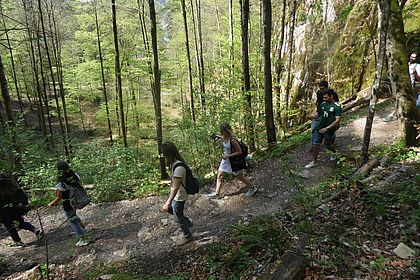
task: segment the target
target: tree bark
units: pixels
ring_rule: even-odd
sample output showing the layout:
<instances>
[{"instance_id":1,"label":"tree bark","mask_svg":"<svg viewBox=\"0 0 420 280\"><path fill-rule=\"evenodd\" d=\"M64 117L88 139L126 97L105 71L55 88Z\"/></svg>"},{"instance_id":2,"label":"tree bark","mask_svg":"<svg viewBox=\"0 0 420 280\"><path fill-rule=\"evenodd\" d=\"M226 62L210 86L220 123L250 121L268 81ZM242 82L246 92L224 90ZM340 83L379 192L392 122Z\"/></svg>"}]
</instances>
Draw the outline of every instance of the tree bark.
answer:
<instances>
[{"instance_id":1,"label":"tree bark","mask_svg":"<svg viewBox=\"0 0 420 280\"><path fill-rule=\"evenodd\" d=\"M266 126L267 140L269 144L274 144L276 141L276 132L274 122L273 110L272 93L272 85L271 62L271 31L272 17L271 0L262 0L263 7L263 26L264 40L263 44L264 74L264 85L265 107L265 120Z\"/></svg>"},{"instance_id":2,"label":"tree bark","mask_svg":"<svg viewBox=\"0 0 420 280\"><path fill-rule=\"evenodd\" d=\"M194 124L196 120L195 116L194 97L192 70L191 61L189 43L188 28L186 11L185 0L181 0L181 4L183 17L185 36L185 41L187 57L188 68L189 78L190 98L190 104L191 116Z\"/></svg>"},{"instance_id":3,"label":"tree bark","mask_svg":"<svg viewBox=\"0 0 420 280\"><path fill-rule=\"evenodd\" d=\"M153 66L155 87L154 97L156 122L157 140L160 163L161 178L164 179L168 178L168 175L166 171L165 160L162 154L162 149L161 147L163 138L162 129L161 103L161 96L159 64L158 56L157 37L157 25L155 9L154 0L148 0L149 4L149 9L151 25L151 33L153 56Z\"/></svg>"},{"instance_id":4,"label":"tree bark","mask_svg":"<svg viewBox=\"0 0 420 280\"><path fill-rule=\"evenodd\" d=\"M246 104L246 124L247 132L249 139L249 146L251 152L256 150L255 141L255 132L253 116L252 109L251 86L250 78L249 59L249 15L250 11L249 4L249 0L239 0L240 5L241 9L241 28L242 50L242 60L243 82L243 93L245 98Z\"/></svg>"},{"instance_id":5,"label":"tree bark","mask_svg":"<svg viewBox=\"0 0 420 280\"><path fill-rule=\"evenodd\" d=\"M279 123L280 126L281 124L281 85L280 87L282 73L284 69L284 64L282 54L283 45L284 45L285 28L286 8L287 0L282 0L282 10L281 19L280 32L280 36L278 44L277 55L275 66L275 79L274 90L276 94L277 108L277 119Z\"/></svg>"},{"instance_id":6,"label":"tree bark","mask_svg":"<svg viewBox=\"0 0 420 280\"><path fill-rule=\"evenodd\" d=\"M4 106L7 118L9 124L13 126L15 125L15 119L12 107L12 104L10 95L7 81L3 65L1 55L0 57L0 86L2 97L3 98Z\"/></svg>"},{"instance_id":7,"label":"tree bark","mask_svg":"<svg viewBox=\"0 0 420 280\"><path fill-rule=\"evenodd\" d=\"M121 129L123 140L124 147L128 147L127 141L126 128L124 116L123 97L122 86L121 73L119 53L118 39L117 26L116 17L116 13L115 0L111 0L112 4L112 10L113 32L114 37L115 57L115 64L116 84L117 93L119 104L119 114L121 125Z\"/></svg>"},{"instance_id":8,"label":"tree bark","mask_svg":"<svg viewBox=\"0 0 420 280\"><path fill-rule=\"evenodd\" d=\"M398 4L397 0L391 0L389 23L389 28L387 46L387 52L389 75L392 87L397 94L397 107L402 135L403 141L406 147L418 145L417 132L415 125L419 123L420 117L418 108L416 108L414 91L411 87L408 73L406 60L407 54L405 43L407 41L405 36L401 10Z\"/></svg>"},{"instance_id":9,"label":"tree bark","mask_svg":"<svg viewBox=\"0 0 420 280\"><path fill-rule=\"evenodd\" d=\"M378 18L380 22L379 25L379 38L378 55L373 86L372 86L370 103L369 106L368 115L366 119L366 123L364 133L361 155L361 164L365 164L368 160L369 156L368 152L369 150L370 140L374 116L376 108L377 98L377 93L381 85L381 81L384 63L386 48L386 44L388 28L389 15L390 9L388 0L379 0L379 8L380 14Z\"/></svg>"},{"instance_id":10,"label":"tree bark","mask_svg":"<svg viewBox=\"0 0 420 280\"><path fill-rule=\"evenodd\" d=\"M199 78L200 82L201 102L202 110L205 110L205 87L204 70L203 49L202 31L201 18L201 0L196 0L197 20L198 37L199 41L199 55L200 65Z\"/></svg>"},{"instance_id":11,"label":"tree bark","mask_svg":"<svg viewBox=\"0 0 420 280\"><path fill-rule=\"evenodd\" d=\"M99 25L98 18L97 7L97 3L95 0L94 4L95 22L97 37L97 41L99 57L101 69L101 74L102 88L104 99L105 104L107 121L108 127L108 133L111 144L113 142L112 131L111 121L110 116L108 101L108 97L106 87L106 82L104 69L101 42Z\"/></svg>"}]
</instances>

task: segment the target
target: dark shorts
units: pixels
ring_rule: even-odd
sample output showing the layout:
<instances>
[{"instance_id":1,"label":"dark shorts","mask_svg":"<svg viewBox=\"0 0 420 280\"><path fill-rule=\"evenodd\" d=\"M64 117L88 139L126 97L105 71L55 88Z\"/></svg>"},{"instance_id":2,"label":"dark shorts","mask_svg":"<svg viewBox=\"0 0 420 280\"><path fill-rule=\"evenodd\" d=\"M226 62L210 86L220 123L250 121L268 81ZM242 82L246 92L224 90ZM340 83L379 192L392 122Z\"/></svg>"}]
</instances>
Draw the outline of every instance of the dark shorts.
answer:
<instances>
[{"instance_id":1,"label":"dark shorts","mask_svg":"<svg viewBox=\"0 0 420 280\"><path fill-rule=\"evenodd\" d=\"M330 146L334 144L335 140L335 131L331 132L332 131L327 131L327 132L323 134L318 131L320 130L314 129L312 133L312 144L316 144L320 145L324 140L324 145L326 146Z\"/></svg>"}]
</instances>

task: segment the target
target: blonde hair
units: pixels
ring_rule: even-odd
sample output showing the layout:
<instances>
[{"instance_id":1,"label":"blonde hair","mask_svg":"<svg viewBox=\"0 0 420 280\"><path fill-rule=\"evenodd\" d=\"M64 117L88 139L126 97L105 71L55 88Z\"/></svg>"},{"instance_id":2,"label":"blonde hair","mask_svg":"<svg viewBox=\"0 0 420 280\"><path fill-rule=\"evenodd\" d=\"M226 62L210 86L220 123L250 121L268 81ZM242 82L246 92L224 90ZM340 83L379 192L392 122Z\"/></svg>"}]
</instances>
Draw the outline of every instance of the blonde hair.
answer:
<instances>
[{"instance_id":1,"label":"blonde hair","mask_svg":"<svg viewBox=\"0 0 420 280\"><path fill-rule=\"evenodd\" d=\"M228 132L230 137L233 137L233 132L231 127L230 124L226 123L222 123L220 126L220 131L224 131Z\"/></svg>"}]
</instances>

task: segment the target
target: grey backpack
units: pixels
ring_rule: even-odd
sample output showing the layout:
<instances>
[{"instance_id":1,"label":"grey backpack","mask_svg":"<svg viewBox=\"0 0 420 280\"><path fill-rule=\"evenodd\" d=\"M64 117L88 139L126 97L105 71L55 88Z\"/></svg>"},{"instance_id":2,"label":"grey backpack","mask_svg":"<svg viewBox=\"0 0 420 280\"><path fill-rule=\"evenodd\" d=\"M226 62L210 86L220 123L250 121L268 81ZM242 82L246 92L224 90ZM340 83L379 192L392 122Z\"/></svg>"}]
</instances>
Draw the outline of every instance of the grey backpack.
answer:
<instances>
[{"instance_id":1,"label":"grey backpack","mask_svg":"<svg viewBox=\"0 0 420 280\"><path fill-rule=\"evenodd\" d=\"M81 209L91 203L91 199L89 195L87 193L84 187L79 183L79 184L66 185L69 187L69 195L70 205L71 205L73 209Z\"/></svg>"}]
</instances>

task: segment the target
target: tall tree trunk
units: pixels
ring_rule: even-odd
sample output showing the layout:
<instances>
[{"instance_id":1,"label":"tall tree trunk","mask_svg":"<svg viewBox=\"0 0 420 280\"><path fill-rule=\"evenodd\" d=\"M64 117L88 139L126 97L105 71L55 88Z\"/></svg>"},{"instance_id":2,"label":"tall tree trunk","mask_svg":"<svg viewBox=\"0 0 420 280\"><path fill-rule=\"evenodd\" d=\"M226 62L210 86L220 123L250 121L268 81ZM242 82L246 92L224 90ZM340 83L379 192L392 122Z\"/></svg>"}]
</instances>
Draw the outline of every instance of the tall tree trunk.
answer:
<instances>
[{"instance_id":1,"label":"tall tree trunk","mask_svg":"<svg viewBox=\"0 0 420 280\"><path fill-rule=\"evenodd\" d=\"M38 100L38 114L41 130L47 141L47 132L43 107L42 100L42 92L39 80L39 76L38 69L33 41L33 38L31 28L30 28L28 15L29 11L27 8L26 3L27 0L22 0L25 16L25 27L30 45L30 56L34 82L36 86L35 90L37 94Z\"/></svg>"},{"instance_id":2,"label":"tall tree trunk","mask_svg":"<svg viewBox=\"0 0 420 280\"><path fill-rule=\"evenodd\" d=\"M231 64L230 74L233 75L234 67L234 35L233 12L233 0L229 0L229 60Z\"/></svg>"},{"instance_id":3,"label":"tall tree trunk","mask_svg":"<svg viewBox=\"0 0 420 280\"><path fill-rule=\"evenodd\" d=\"M104 99L105 104L107 121L108 127L108 133L111 144L113 142L112 133L111 121L110 116L108 101L108 98L106 86L105 72L104 71L103 59L100 34L97 9L97 3L95 0L94 4L95 21L97 37L97 41L99 57L101 69L101 74L102 88Z\"/></svg>"},{"instance_id":4,"label":"tall tree trunk","mask_svg":"<svg viewBox=\"0 0 420 280\"><path fill-rule=\"evenodd\" d=\"M162 155L162 147L161 149L163 139L162 128L161 103L160 73L159 66L158 54L157 39L157 30L156 25L157 25L155 9L154 0L148 0L149 4L149 9L151 25L151 33L153 56L153 62L154 80L155 84L154 89L154 98L156 122L157 141L158 147L158 152L160 156L160 164L161 178L164 179L168 178L168 175L166 171L165 160Z\"/></svg>"},{"instance_id":5,"label":"tall tree trunk","mask_svg":"<svg viewBox=\"0 0 420 280\"><path fill-rule=\"evenodd\" d=\"M249 139L249 143L250 151L256 151L255 140L255 135L254 122L252 110L251 85L250 80L249 57L249 27L248 29L249 21L249 0L238 0L241 8L241 28L242 50L242 59L243 81L243 91L246 101L246 124L247 132Z\"/></svg>"},{"instance_id":6,"label":"tall tree trunk","mask_svg":"<svg viewBox=\"0 0 420 280\"><path fill-rule=\"evenodd\" d=\"M196 0L197 20L197 25L199 44L199 55L200 64L199 78L200 82L201 102L202 110L205 110L205 87L204 70L203 49L202 29L201 20L201 0Z\"/></svg>"},{"instance_id":7,"label":"tall tree trunk","mask_svg":"<svg viewBox=\"0 0 420 280\"><path fill-rule=\"evenodd\" d=\"M194 5L193 0L190 0L191 10L192 21L193 25L193 29L194 41L196 56L195 55L196 61L196 70L199 82L200 90L201 91L201 79L200 78L201 68L199 56L199 45L197 35L198 31L197 33L196 20L194 10ZM200 91L200 101L202 105L202 91L201 93Z\"/></svg>"},{"instance_id":8,"label":"tall tree trunk","mask_svg":"<svg viewBox=\"0 0 420 280\"><path fill-rule=\"evenodd\" d=\"M387 46L387 52L389 75L391 82L399 96L397 98L398 113L402 132L402 137L404 142L407 147L411 146L415 146L419 144L417 137L417 131L414 125L420 122L419 110L416 106L415 99L414 100L415 94L411 87L407 69L406 56L407 52L405 43L407 42L404 30L402 15L402 11L398 5L397 0L391 0L388 37Z\"/></svg>"},{"instance_id":9,"label":"tall tree trunk","mask_svg":"<svg viewBox=\"0 0 420 280\"><path fill-rule=\"evenodd\" d=\"M277 115L277 119L280 126L281 126L281 85L280 87L281 80L281 76L284 69L284 64L282 55L282 51L284 43L285 31L286 6L286 4L287 0L282 0L282 10L281 15L280 32L280 36L277 48L277 56L275 64L275 79L274 90L276 94L277 110L276 109Z\"/></svg>"},{"instance_id":10,"label":"tall tree trunk","mask_svg":"<svg viewBox=\"0 0 420 280\"><path fill-rule=\"evenodd\" d=\"M12 47L10 43L8 32L6 24L4 17L3 6L2 8L2 3L0 0L0 12L2 16L2 20L4 28L4 33L6 37L7 47L9 51L11 62L13 77L15 88L17 94L20 112L21 112L25 126L27 126L27 124L24 111L24 107L19 88L18 83L17 75L16 74L16 70L13 52Z\"/></svg>"},{"instance_id":11,"label":"tall tree trunk","mask_svg":"<svg viewBox=\"0 0 420 280\"><path fill-rule=\"evenodd\" d=\"M193 122L197 121L195 117L194 98L193 79L192 74L192 70L190 52L189 43L188 28L186 10L185 4L185 0L181 0L181 4L183 17L184 26L185 34L185 41L187 58L188 68L189 77L190 97L190 104L191 114Z\"/></svg>"},{"instance_id":12,"label":"tall tree trunk","mask_svg":"<svg viewBox=\"0 0 420 280\"><path fill-rule=\"evenodd\" d=\"M272 95L272 84L271 63L271 59L270 55L271 49L271 40L272 18L271 0L262 0L263 7L263 31L264 35L263 39L263 48L264 70L264 85L265 107L265 118L267 138L268 143L272 144L276 142L276 132L274 124L273 108Z\"/></svg>"},{"instance_id":13,"label":"tall tree trunk","mask_svg":"<svg viewBox=\"0 0 420 280\"><path fill-rule=\"evenodd\" d=\"M116 84L116 88L117 90L116 95L118 96L119 106L119 115L121 124L121 128L123 139L123 141L124 147L128 147L127 141L126 128L124 116L123 97L122 87L121 72L119 55L118 36L117 30L116 13L115 0L111 0L112 2L112 10L113 32L114 37L115 57L115 64Z\"/></svg>"},{"instance_id":14,"label":"tall tree trunk","mask_svg":"<svg viewBox=\"0 0 420 280\"><path fill-rule=\"evenodd\" d=\"M0 85L1 93L4 103L5 110L7 118L9 124L14 126L15 124L15 118L13 112L11 99L10 95L7 81L3 65L1 55L0 57Z\"/></svg>"},{"instance_id":15,"label":"tall tree trunk","mask_svg":"<svg viewBox=\"0 0 420 280\"><path fill-rule=\"evenodd\" d=\"M45 51L47 56L52 84L53 88L54 98L56 102L57 111L59 122L64 144L66 156L68 158L70 158L70 150L69 146L68 135L63 126L60 107L58 100L57 91L55 83L54 73L53 71L53 67L49 51L45 28L41 3L41 0L38 0L38 4L40 20L42 29L43 39L44 37Z\"/></svg>"},{"instance_id":16,"label":"tall tree trunk","mask_svg":"<svg viewBox=\"0 0 420 280\"><path fill-rule=\"evenodd\" d=\"M366 123L364 133L361 155L362 164L367 163L369 156L369 149L371 134L376 107L377 99L377 93L380 88L381 84L382 75L386 50L386 44L390 9L388 0L380 0L379 3L379 36L378 56L377 61L374 81L371 92L371 97L369 106L368 115L366 119Z\"/></svg>"},{"instance_id":17,"label":"tall tree trunk","mask_svg":"<svg viewBox=\"0 0 420 280\"><path fill-rule=\"evenodd\" d=\"M289 103L290 93L292 85L292 81L291 77L292 77L291 73L292 69L293 54L294 42L294 32L296 17L296 13L297 5L296 0L292 0L291 14L292 12L288 37L288 51L289 51L287 67L287 76L285 94L285 99L284 116L283 114L284 123L283 121L284 126L288 127L288 119Z\"/></svg>"}]
</instances>

